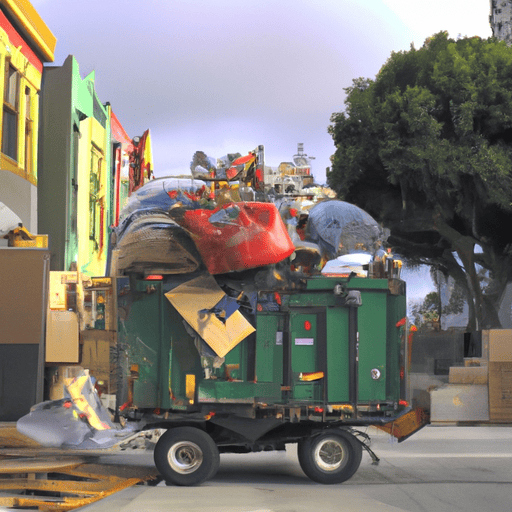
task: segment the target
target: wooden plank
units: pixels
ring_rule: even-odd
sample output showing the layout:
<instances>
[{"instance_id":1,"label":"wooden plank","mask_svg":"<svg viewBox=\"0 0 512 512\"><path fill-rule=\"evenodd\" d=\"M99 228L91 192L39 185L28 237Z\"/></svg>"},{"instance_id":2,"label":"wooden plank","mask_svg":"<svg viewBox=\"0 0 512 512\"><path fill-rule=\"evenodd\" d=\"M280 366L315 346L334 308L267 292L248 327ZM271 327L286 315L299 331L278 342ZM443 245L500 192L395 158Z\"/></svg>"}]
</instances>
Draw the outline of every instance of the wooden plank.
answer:
<instances>
[{"instance_id":1,"label":"wooden plank","mask_svg":"<svg viewBox=\"0 0 512 512\"><path fill-rule=\"evenodd\" d=\"M54 471L68 469L72 469L84 463L84 459L74 458L76 459L67 458L62 460L42 458L18 458L10 460L3 459L0 468L0 474L40 473L44 473Z\"/></svg>"}]
</instances>

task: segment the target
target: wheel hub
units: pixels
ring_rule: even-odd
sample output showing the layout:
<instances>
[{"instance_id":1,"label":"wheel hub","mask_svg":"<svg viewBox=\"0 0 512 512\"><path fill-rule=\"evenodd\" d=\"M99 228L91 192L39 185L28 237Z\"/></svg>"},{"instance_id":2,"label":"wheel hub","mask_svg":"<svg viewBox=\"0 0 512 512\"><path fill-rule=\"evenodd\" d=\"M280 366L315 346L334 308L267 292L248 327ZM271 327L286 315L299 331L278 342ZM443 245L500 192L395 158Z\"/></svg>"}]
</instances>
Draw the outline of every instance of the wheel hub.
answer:
<instances>
[{"instance_id":1,"label":"wheel hub","mask_svg":"<svg viewBox=\"0 0 512 512\"><path fill-rule=\"evenodd\" d=\"M340 468L340 466L344 463L345 455L343 446L338 441L331 439L327 439L317 445L314 454L315 460L319 468L325 471L334 471Z\"/></svg>"},{"instance_id":2,"label":"wheel hub","mask_svg":"<svg viewBox=\"0 0 512 512\"><path fill-rule=\"evenodd\" d=\"M197 444L190 442L180 442L173 445L169 451L168 458L169 463L172 469L178 473L183 474L188 474L197 470L201 465L203 461L203 452Z\"/></svg>"}]
</instances>

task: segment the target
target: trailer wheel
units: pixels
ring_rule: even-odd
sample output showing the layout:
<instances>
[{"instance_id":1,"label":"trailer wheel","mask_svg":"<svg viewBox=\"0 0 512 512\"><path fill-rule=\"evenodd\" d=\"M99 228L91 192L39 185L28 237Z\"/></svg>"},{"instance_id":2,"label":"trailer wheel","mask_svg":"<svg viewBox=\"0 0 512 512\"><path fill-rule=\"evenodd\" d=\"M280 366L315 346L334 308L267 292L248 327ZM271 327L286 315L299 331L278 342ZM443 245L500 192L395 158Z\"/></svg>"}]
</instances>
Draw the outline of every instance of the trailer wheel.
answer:
<instances>
[{"instance_id":1,"label":"trailer wheel","mask_svg":"<svg viewBox=\"0 0 512 512\"><path fill-rule=\"evenodd\" d=\"M298 457L301 468L308 477L316 482L324 484L334 484L341 483L351 478L359 467L362 457L362 446L350 433L340 429L333 429L311 437L301 439L298 444Z\"/></svg>"},{"instance_id":2,"label":"trailer wheel","mask_svg":"<svg viewBox=\"0 0 512 512\"><path fill-rule=\"evenodd\" d=\"M167 430L161 437L155 446L154 461L158 470L167 482L182 486L188 486L197 485L213 477L219 468L220 458L218 449L214 441L206 432L194 427L178 427Z\"/></svg>"}]
</instances>

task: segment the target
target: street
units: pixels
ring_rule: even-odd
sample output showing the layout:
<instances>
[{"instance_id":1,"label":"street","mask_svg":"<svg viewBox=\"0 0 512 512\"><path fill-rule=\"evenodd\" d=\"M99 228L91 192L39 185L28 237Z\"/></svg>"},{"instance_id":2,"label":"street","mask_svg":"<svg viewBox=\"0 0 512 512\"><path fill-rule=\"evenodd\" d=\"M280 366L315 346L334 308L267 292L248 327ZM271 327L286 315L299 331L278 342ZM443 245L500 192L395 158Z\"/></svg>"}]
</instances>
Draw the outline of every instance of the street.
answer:
<instances>
[{"instance_id":1,"label":"street","mask_svg":"<svg viewBox=\"0 0 512 512\"><path fill-rule=\"evenodd\" d=\"M428 426L401 444L391 442L389 435L373 429L369 432L373 440L372 448L381 460L378 466L373 465L366 451L359 470L352 479L342 485L326 486L313 483L302 472L297 460L295 445L289 445L286 452L270 452L242 455L222 455L220 469L215 478L198 487L181 487L167 486L162 482L155 486L135 486L79 510L90 512L193 512L197 511L220 512L258 512L365 511L452 512L511 511L510 497L512 493L512 428L504 426L480 426L466 427L444 426ZM134 451L117 456L102 457L102 462L152 464L151 452Z\"/></svg>"}]
</instances>

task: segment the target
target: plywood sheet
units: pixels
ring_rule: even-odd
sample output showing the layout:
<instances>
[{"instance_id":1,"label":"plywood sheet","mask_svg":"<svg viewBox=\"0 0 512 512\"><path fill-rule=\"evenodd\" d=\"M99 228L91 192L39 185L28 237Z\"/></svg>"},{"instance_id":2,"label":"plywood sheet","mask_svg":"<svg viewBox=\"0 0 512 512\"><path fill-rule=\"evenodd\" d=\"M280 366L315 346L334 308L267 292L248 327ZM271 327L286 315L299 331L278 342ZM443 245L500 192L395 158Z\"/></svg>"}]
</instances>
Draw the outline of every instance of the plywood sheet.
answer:
<instances>
[{"instance_id":1,"label":"plywood sheet","mask_svg":"<svg viewBox=\"0 0 512 512\"><path fill-rule=\"evenodd\" d=\"M214 313L205 313L204 310L211 310L225 295L212 276L208 275L199 277L179 286L165 294L167 298L180 314L217 354L219 357L223 357L239 343L256 330L237 310L222 322Z\"/></svg>"}]
</instances>

